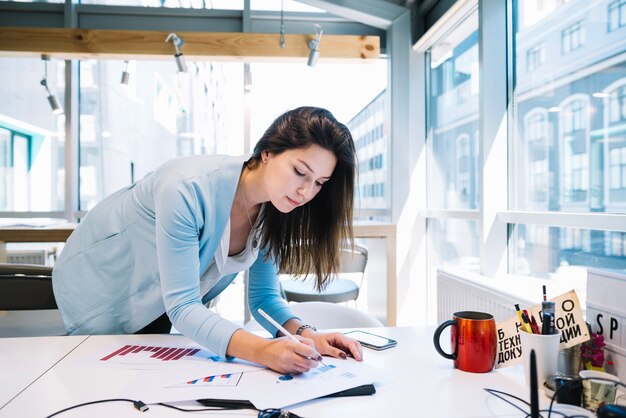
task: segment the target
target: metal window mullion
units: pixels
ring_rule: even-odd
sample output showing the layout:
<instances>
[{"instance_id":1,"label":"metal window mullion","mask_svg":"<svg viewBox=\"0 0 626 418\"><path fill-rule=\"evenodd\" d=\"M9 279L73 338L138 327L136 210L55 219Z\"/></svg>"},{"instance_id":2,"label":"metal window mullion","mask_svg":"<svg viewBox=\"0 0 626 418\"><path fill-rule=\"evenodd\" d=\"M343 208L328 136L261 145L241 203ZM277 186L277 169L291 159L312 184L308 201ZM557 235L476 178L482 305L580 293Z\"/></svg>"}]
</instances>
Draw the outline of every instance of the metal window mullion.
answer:
<instances>
[{"instance_id":1,"label":"metal window mullion","mask_svg":"<svg viewBox=\"0 0 626 418\"><path fill-rule=\"evenodd\" d=\"M475 211L451 210L432 210L430 209L428 210L419 211L418 215L424 218L431 219L450 219L467 220L480 221L481 215L479 211Z\"/></svg>"},{"instance_id":2,"label":"metal window mullion","mask_svg":"<svg viewBox=\"0 0 626 418\"><path fill-rule=\"evenodd\" d=\"M497 221L503 224L528 224L562 228L589 229L626 232L626 214L587 213L547 212L513 211L504 211L497 214Z\"/></svg>"},{"instance_id":3,"label":"metal window mullion","mask_svg":"<svg viewBox=\"0 0 626 418\"><path fill-rule=\"evenodd\" d=\"M64 108L65 120L65 184L64 217L67 222L76 222L78 218L79 202L79 150L79 89L78 74L79 64L77 60L65 60L65 104ZM66 0L64 7L64 24L66 28L77 28L78 20L76 9L76 0Z\"/></svg>"},{"instance_id":4,"label":"metal window mullion","mask_svg":"<svg viewBox=\"0 0 626 418\"><path fill-rule=\"evenodd\" d=\"M504 173L508 172L507 159L508 146L507 141L508 131L507 108L508 99L507 84L507 2L499 1L479 0L479 52L480 90L479 94L480 130L480 140L479 163L481 168L479 184L480 190L480 258L482 274L488 277L503 276L507 271L507 225L497 221L497 213L508 210L508 181Z\"/></svg>"}]
</instances>

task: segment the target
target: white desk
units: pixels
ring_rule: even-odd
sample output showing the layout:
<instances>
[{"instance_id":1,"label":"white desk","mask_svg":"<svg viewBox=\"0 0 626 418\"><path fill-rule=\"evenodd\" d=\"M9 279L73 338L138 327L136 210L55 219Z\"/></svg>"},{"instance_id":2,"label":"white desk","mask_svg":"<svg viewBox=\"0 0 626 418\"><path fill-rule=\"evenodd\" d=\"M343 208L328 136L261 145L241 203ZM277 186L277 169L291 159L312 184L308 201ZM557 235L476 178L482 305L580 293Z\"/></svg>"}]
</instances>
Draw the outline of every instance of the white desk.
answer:
<instances>
[{"instance_id":1,"label":"white desk","mask_svg":"<svg viewBox=\"0 0 626 418\"><path fill-rule=\"evenodd\" d=\"M89 337L83 336L59 337L15 338L0 338L0 414L2 414L2 408L27 387L43 375L82 342Z\"/></svg>"},{"instance_id":2,"label":"white desk","mask_svg":"<svg viewBox=\"0 0 626 418\"><path fill-rule=\"evenodd\" d=\"M480 417L524 417L521 413L509 405L484 391L483 387L490 387L529 399L521 367L517 366L484 374L472 374L453 369L452 362L444 359L435 352L432 341L433 328L379 328L372 331L398 340L398 347L380 352L365 349L365 361L388 372L390 383L377 386L377 392L374 396L327 399L306 402L290 409L304 417L402 417L406 416L471 418ZM79 359L81 352L88 344L83 343L30 385L0 410L0 417L43 417L63 408L79 403L112 397L123 397L124 388L142 371L129 372L118 369L100 368L98 372L82 373ZM140 413L129 403L107 403L84 407L62 414L61 418L80 417L170 417L191 415L154 405L145 415ZM0 339L0 351L4 353L25 346L41 354L50 350L45 344L50 338L21 340L41 341L41 344L21 343L16 339ZM22 373L31 369L30 359L35 356L32 350L30 355L14 355L11 374ZM141 341L142 335L89 337L91 343L98 339L109 344L113 340L117 344ZM254 411L206 413L210 417L257 416ZM172 342L188 341L184 337L171 335ZM34 380L39 374L30 373L22 380ZM540 393L541 406L548 404L548 398ZM70 337L54 337L68 339L68 346L77 345ZM2 381L2 393L7 383Z\"/></svg>"}]
</instances>

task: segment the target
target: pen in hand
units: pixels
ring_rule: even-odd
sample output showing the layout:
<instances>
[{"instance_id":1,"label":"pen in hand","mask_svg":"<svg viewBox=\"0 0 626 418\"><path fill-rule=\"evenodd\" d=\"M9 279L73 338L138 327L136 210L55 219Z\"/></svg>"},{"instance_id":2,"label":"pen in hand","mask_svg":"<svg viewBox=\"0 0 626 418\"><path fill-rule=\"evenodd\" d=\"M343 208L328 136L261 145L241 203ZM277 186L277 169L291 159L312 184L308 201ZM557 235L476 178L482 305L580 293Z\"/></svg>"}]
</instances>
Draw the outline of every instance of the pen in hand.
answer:
<instances>
[{"instance_id":1,"label":"pen in hand","mask_svg":"<svg viewBox=\"0 0 626 418\"><path fill-rule=\"evenodd\" d=\"M258 308L257 312L261 315L267 320L276 328L286 336L299 343L301 343L299 340L283 327L279 324L272 318L260 308ZM321 355L316 359L314 359L326 367L327 366L323 363ZM313 359L308 357L307 357L309 359Z\"/></svg>"}]
</instances>

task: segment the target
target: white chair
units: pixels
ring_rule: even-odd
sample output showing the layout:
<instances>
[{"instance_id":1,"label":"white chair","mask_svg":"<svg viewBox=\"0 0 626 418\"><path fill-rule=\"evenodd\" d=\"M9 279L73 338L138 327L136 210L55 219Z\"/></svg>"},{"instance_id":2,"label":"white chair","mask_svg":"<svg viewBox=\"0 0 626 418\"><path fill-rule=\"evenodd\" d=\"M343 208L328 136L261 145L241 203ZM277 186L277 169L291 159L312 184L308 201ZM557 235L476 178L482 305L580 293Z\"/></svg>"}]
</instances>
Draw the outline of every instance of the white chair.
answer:
<instances>
[{"instance_id":1,"label":"white chair","mask_svg":"<svg viewBox=\"0 0 626 418\"><path fill-rule=\"evenodd\" d=\"M320 292L315 287L315 277L308 276L306 280L294 278L289 275L282 275L288 279L281 279L281 284L282 290L287 301L294 302L300 302L319 301L335 303L339 303L357 299L359 294L359 290L362 285L368 258L368 252L367 248L361 245L355 244L354 252L352 249L342 249L340 255L340 269L338 277L332 279L325 289ZM341 277L354 276L355 274L357 281Z\"/></svg>"},{"instance_id":2,"label":"white chair","mask_svg":"<svg viewBox=\"0 0 626 418\"><path fill-rule=\"evenodd\" d=\"M381 327L384 326L379 320L370 314L344 305L326 302L313 301L289 304L289 307L295 315L299 317L303 323L310 324L320 329L347 328ZM256 331L264 329L254 320L251 320L243 328L248 331Z\"/></svg>"}]
</instances>

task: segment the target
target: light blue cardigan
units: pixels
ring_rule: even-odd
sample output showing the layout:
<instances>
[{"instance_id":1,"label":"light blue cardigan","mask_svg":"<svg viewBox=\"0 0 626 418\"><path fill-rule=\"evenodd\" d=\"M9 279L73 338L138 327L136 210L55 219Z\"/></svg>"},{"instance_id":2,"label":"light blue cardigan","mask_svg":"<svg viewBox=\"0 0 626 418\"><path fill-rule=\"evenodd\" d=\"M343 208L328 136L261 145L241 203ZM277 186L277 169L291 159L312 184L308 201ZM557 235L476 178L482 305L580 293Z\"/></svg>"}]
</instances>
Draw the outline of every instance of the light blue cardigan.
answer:
<instances>
[{"instance_id":1,"label":"light blue cardigan","mask_svg":"<svg viewBox=\"0 0 626 418\"><path fill-rule=\"evenodd\" d=\"M200 155L171 160L136 183L107 197L92 209L71 235L53 270L53 288L68 334L115 334L136 332L166 312L177 330L212 351L224 357L231 336L239 327L207 309L204 305L224 290L234 280L235 274L221 277L205 295L200 295L200 277L212 263L227 223L242 167L249 156ZM260 307L281 324L294 316L280 296L277 269L272 259L264 260L265 251L261 250L257 259L249 270L249 306L256 320L273 334L278 331L256 312Z\"/></svg>"}]
</instances>

